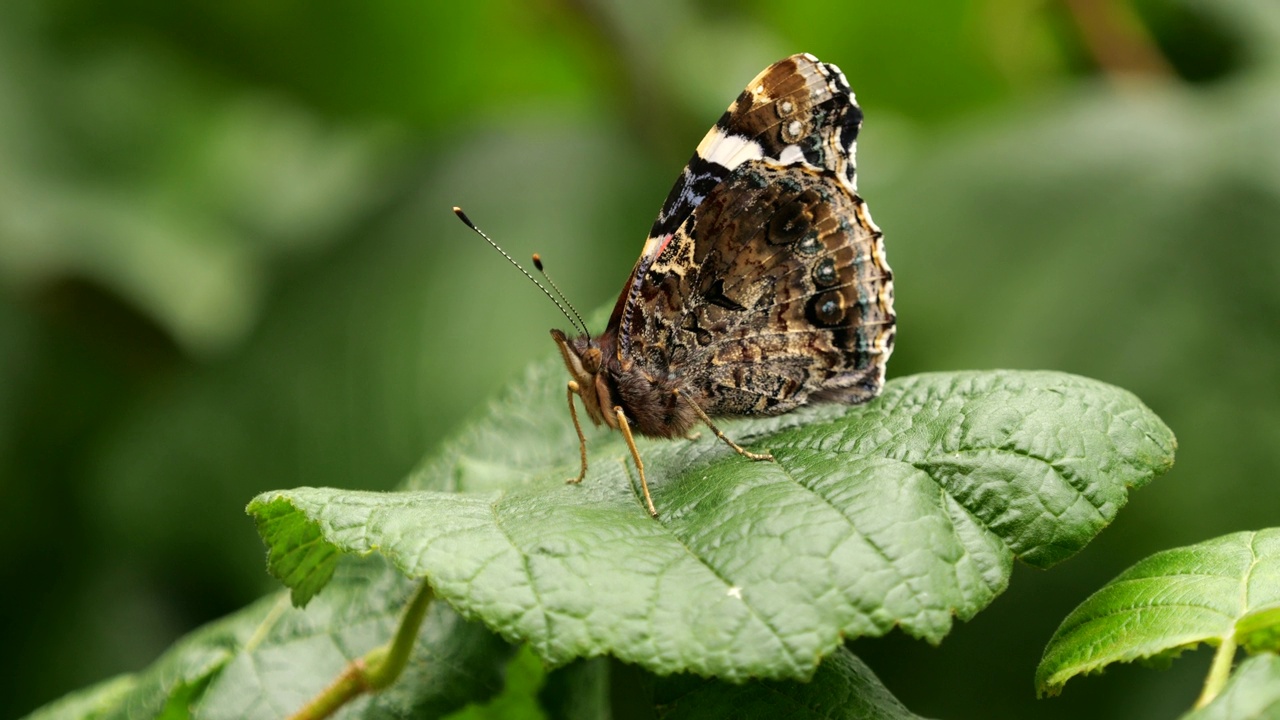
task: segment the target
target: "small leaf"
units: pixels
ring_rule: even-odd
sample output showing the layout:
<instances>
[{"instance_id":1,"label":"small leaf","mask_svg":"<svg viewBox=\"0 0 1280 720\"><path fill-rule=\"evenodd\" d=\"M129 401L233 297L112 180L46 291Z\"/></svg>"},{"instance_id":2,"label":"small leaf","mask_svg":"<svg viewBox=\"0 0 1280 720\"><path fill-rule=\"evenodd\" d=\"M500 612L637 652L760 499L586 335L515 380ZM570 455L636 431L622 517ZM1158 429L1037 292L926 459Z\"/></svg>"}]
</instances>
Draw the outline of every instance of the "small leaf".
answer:
<instances>
[{"instance_id":1,"label":"small leaf","mask_svg":"<svg viewBox=\"0 0 1280 720\"><path fill-rule=\"evenodd\" d=\"M1263 609L1246 615L1236 624L1236 641L1251 654L1257 654L1265 652L1274 653L1280 653L1280 606Z\"/></svg>"},{"instance_id":2,"label":"small leaf","mask_svg":"<svg viewBox=\"0 0 1280 720\"><path fill-rule=\"evenodd\" d=\"M653 707L651 685L646 682L650 677L631 666L623 666L618 661L603 657L577 660L546 673L543 685L537 695L538 704L553 720L594 720L611 717L612 709L618 700L631 707ZM614 674L620 666L632 671L632 677L615 678ZM620 687L627 697L614 698Z\"/></svg>"},{"instance_id":3,"label":"small leaf","mask_svg":"<svg viewBox=\"0 0 1280 720\"><path fill-rule=\"evenodd\" d=\"M27 716L24 720L72 720L80 718L98 718L119 705L123 695L136 685L136 675L127 674L114 677L74 692L38 709Z\"/></svg>"},{"instance_id":4,"label":"small leaf","mask_svg":"<svg viewBox=\"0 0 1280 720\"><path fill-rule=\"evenodd\" d=\"M1048 643L1035 678L1040 693L1056 694L1067 680L1079 674L1098 672L1111 663L1171 655L1201 643L1217 645L1225 640L1240 641L1252 650L1273 648L1280 621L1280 550L1280 528L1252 532L1240 532L1194 545L1164 551L1143 559L1088 598L1065 619Z\"/></svg>"},{"instance_id":5,"label":"small leaf","mask_svg":"<svg viewBox=\"0 0 1280 720\"><path fill-rule=\"evenodd\" d=\"M1221 693L1209 705L1182 716L1182 720L1273 720L1280 717L1280 658L1273 654L1264 654L1248 659L1237 668Z\"/></svg>"},{"instance_id":6,"label":"small leaf","mask_svg":"<svg viewBox=\"0 0 1280 720\"><path fill-rule=\"evenodd\" d=\"M472 704L448 716L445 720L548 720L548 715L542 711L539 702L539 691L545 680L547 673L544 663L526 646L522 646L508 664L506 670L506 679L501 693L485 702Z\"/></svg>"},{"instance_id":7,"label":"small leaf","mask_svg":"<svg viewBox=\"0 0 1280 720\"><path fill-rule=\"evenodd\" d=\"M792 718L796 720L919 720L919 716L912 713L884 687L868 666L842 646L821 664L810 682L784 681L754 681L739 686L716 680L699 680L694 687L689 687L676 678L659 682L656 694L658 717L662 720L775 720L779 718ZM662 697L674 687L680 687L679 694Z\"/></svg>"},{"instance_id":8,"label":"small leaf","mask_svg":"<svg viewBox=\"0 0 1280 720\"><path fill-rule=\"evenodd\" d=\"M272 569L304 599L320 585L331 552L382 553L410 577L428 577L438 596L515 642L528 642L551 664L607 653L660 674L689 671L739 681L751 678L808 678L844 638L884 634L893 628L938 643L956 618L971 618L1005 588L1014 556L1044 567L1078 550L1114 517L1131 487L1139 487L1171 465L1174 441L1170 431L1133 395L1102 383L1055 372L932 373L893 381L880 399L861 406L816 406L776 418L728 424L729 434L753 447L772 450L779 462L749 462L708 435L698 442L644 442L640 446L661 519L654 522L642 509L628 453L617 436L593 436L591 472L581 485L565 485L576 463L576 442L568 420L546 421L564 400L562 374L546 363L490 410L490 414L412 479L418 486L471 491L376 493L306 488L262 494L248 508L261 522Z\"/></svg>"},{"instance_id":9,"label":"small leaf","mask_svg":"<svg viewBox=\"0 0 1280 720\"><path fill-rule=\"evenodd\" d=\"M301 518L287 507L279 505L267 505L253 516L260 535L281 538L282 542L269 548L268 564L273 574L292 590L291 597L296 606L305 605L331 578L340 556L336 548L324 542L318 526Z\"/></svg>"},{"instance_id":10,"label":"small leaf","mask_svg":"<svg viewBox=\"0 0 1280 720\"><path fill-rule=\"evenodd\" d=\"M138 718L273 719L287 716L324 688L347 663L390 638L414 584L382 561L349 561L339 564L330 590L305 612L291 608L283 593L271 596L186 636L143 672L110 681L55 702L31 715L31 720ZM497 692L510 647L475 623L466 623L444 604L436 602L430 610L415 645L415 652L399 683L374 696L360 698L344 709L344 716L372 720L409 717L437 717Z\"/></svg>"},{"instance_id":11,"label":"small leaf","mask_svg":"<svg viewBox=\"0 0 1280 720\"><path fill-rule=\"evenodd\" d=\"M254 629L254 637L238 645L234 656L199 700L198 715L203 720L243 720L280 718L294 712L327 686L348 663L390 640L416 584L379 562L353 562L339 563L335 580L341 592L326 596L305 612L288 607L279 596L265 621ZM493 694L501 687L501 672L510 653L506 645L476 624L467 624L441 602L429 608L409 663L399 680L383 692L359 698L345 706L343 716L364 718L439 717L470 702Z\"/></svg>"},{"instance_id":12,"label":"small leaf","mask_svg":"<svg viewBox=\"0 0 1280 720\"><path fill-rule=\"evenodd\" d=\"M236 637L265 615L266 604L258 602L231 616L202 627L180 640L147 669L132 676L133 681L126 691L116 696L110 704L86 711L83 715L63 717L91 717L97 720L110 720L115 718L190 717L185 706L175 706L175 700L191 698L193 692L204 689L210 679L231 660Z\"/></svg>"}]
</instances>

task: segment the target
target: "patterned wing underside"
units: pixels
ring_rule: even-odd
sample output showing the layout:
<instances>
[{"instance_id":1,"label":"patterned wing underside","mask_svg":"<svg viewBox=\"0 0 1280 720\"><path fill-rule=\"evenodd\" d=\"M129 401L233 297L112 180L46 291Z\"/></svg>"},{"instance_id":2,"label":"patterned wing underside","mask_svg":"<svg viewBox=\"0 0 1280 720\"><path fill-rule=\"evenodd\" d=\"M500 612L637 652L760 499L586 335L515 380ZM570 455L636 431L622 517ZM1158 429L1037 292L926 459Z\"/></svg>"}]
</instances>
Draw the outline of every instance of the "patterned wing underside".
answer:
<instances>
[{"instance_id":1,"label":"patterned wing underside","mask_svg":"<svg viewBox=\"0 0 1280 720\"><path fill-rule=\"evenodd\" d=\"M698 145L697 150L675 184L651 230L642 257L655 255L665 236L674 232L713 188L744 162L763 159L785 164L803 163L832 172L852 192L856 192L855 149L862 116L845 77L835 65L823 63L810 54L798 54L773 64L754 78Z\"/></svg>"},{"instance_id":2,"label":"patterned wing underside","mask_svg":"<svg viewBox=\"0 0 1280 720\"><path fill-rule=\"evenodd\" d=\"M831 171L753 160L741 165L726 181L714 188L635 281L635 299L620 319L634 359L644 368L667 368L710 415L765 415L785 412L811 400L863 402L879 394L894 338L892 274L885 259L882 238L861 200Z\"/></svg>"},{"instance_id":3,"label":"patterned wing underside","mask_svg":"<svg viewBox=\"0 0 1280 720\"><path fill-rule=\"evenodd\" d=\"M618 325L622 317L635 315L643 276L673 235L711 191L745 162L763 160L783 165L806 165L829 171L843 186L856 195L855 149L863 115L843 74L834 64L823 63L811 54L795 54L768 67L752 80L702 140L670 192L650 232L642 252L610 318L610 326ZM618 356L627 358L632 352L632 338L624 323L619 326Z\"/></svg>"}]
</instances>

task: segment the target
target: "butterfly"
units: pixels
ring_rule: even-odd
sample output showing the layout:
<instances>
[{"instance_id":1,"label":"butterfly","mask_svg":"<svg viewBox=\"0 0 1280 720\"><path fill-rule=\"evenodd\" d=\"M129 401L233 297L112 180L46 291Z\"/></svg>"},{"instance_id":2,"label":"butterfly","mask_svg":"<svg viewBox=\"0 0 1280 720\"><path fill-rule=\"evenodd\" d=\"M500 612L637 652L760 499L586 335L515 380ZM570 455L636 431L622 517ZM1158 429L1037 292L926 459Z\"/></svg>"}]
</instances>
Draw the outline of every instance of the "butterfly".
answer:
<instances>
[{"instance_id":1,"label":"butterfly","mask_svg":"<svg viewBox=\"0 0 1280 720\"><path fill-rule=\"evenodd\" d=\"M648 513L658 518L633 434L665 438L686 437L699 421L739 454L753 460L773 460L771 453L749 451L728 438L711 418L778 415L813 402L864 403L879 394L895 338L892 273L886 261L882 235L856 191L855 147L863 115L841 70L808 54L798 54L774 63L752 80L705 136L668 195L602 334L592 337L581 322L574 338L557 329L550 331L571 378L567 386L568 405L579 441L581 471L568 482L581 482L588 471L586 443L574 401L579 400L591 422L621 431L634 460Z\"/></svg>"}]
</instances>

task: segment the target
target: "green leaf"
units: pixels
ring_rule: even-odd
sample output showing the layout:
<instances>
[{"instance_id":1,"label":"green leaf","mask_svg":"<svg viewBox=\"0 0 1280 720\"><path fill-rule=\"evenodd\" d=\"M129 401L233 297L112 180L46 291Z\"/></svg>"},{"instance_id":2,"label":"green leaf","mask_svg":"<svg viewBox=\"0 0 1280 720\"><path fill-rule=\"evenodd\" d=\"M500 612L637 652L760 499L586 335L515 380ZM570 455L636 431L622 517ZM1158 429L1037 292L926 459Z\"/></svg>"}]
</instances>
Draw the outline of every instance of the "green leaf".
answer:
<instances>
[{"instance_id":1,"label":"green leaf","mask_svg":"<svg viewBox=\"0 0 1280 720\"><path fill-rule=\"evenodd\" d=\"M738 720L785 718L839 720L917 719L878 680L867 666L843 646L821 664L810 681L778 680L755 680L737 684L685 674L663 677L650 675L633 666L603 657L577 661L551 672L539 697L547 717L563 720L590 720L613 717L615 708L652 707L661 720L732 718ZM450 720L477 720L482 717L523 717L462 713L451 716Z\"/></svg>"},{"instance_id":2,"label":"green leaf","mask_svg":"<svg viewBox=\"0 0 1280 720\"><path fill-rule=\"evenodd\" d=\"M291 608L283 592L264 599L183 639L143 672L92 688L37 711L31 718L232 718L281 718L294 711L325 687L347 663L389 640L415 584L383 562L351 559L339 565L330 590L305 612ZM409 664L398 683L377 695L361 697L344 708L340 717L380 718L437 717L495 693L501 685L501 673L510 653L509 647L477 624L465 622L444 604L435 602L428 613Z\"/></svg>"},{"instance_id":3,"label":"green leaf","mask_svg":"<svg viewBox=\"0 0 1280 720\"><path fill-rule=\"evenodd\" d=\"M624 665L605 656L575 661L548 672L537 697L540 706L552 720L594 720L611 717L611 708L621 701L629 707L653 707L651 685L647 683L649 677L633 666ZM624 677L616 681L613 676L620 669L632 671L631 677ZM614 698L615 689L622 689L626 697Z\"/></svg>"},{"instance_id":4,"label":"green leaf","mask_svg":"<svg viewBox=\"0 0 1280 720\"><path fill-rule=\"evenodd\" d=\"M1115 578L1070 613L1048 643L1035 678L1040 693L1056 694L1072 676L1099 671L1111 663L1171 656L1202 643L1239 642L1254 650L1274 647L1280 612L1280 528L1237 533L1193 545L1164 551L1144 559Z\"/></svg>"},{"instance_id":5,"label":"green leaf","mask_svg":"<svg viewBox=\"0 0 1280 720\"><path fill-rule=\"evenodd\" d=\"M592 468L582 485L565 485L576 464L576 441L567 419L547 421L563 399L563 375L545 362L489 410L490 414L412 478L411 485L437 489L385 494L309 488L265 493L249 504L270 550L270 569L306 600L330 570L334 551L383 554L410 577L428 577L437 595L514 642L528 642L551 665L606 653L660 674L689 671L740 682L752 677L806 679L845 638L883 634L895 627L936 644L957 618L969 619L1005 589L1014 556L1044 567L1078 550L1114 517L1131 487L1140 487L1172 464L1174 440L1168 429L1134 396L1109 385L1056 372L1005 372L926 374L890 382L882 398L863 406L816 406L775 418L727 424L728 433L751 447L772 450L779 462L750 463L707 434L702 440L640 443L660 521L643 512L627 450L616 436L591 438Z\"/></svg>"},{"instance_id":6,"label":"green leaf","mask_svg":"<svg viewBox=\"0 0 1280 720\"><path fill-rule=\"evenodd\" d=\"M136 684L136 675L126 675L117 676L69 694L35 711L26 717L26 720L70 720L76 718L97 717L120 704L122 696Z\"/></svg>"},{"instance_id":7,"label":"green leaf","mask_svg":"<svg viewBox=\"0 0 1280 720\"><path fill-rule=\"evenodd\" d=\"M292 598L295 605L305 605L331 578L340 556L336 548L324 541L318 527L281 506L265 508L253 517L262 536L281 538L279 545L269 547L268 564L274 574L292 590Z\"/></svg>"},{"instance_id":8,"label":"green leaf","mask_svg":"<svg viewBox=\"0 0 1280 720\"><path fill-rule=\"evenodd\" d=\"M522 646L507 666L505 683L500 694L483 703L474 703L448 716L446 720L547 720L547 716L539 706L539 693L547 674L545 664L526 646Z\"/></svg>"},{"instance_id":9,"label":"green leaf","mask_svg":"<svg viewBox=\"0 0 1280 720\"><path fill-rule=\"evenodd\" d=\"M416 585L380 562L347 563L337 567L343 590L333 598L326 597L305 613L288 607L279 597L273 621L256 629L256 639L244 645L209 688L197 711L202 719L279 718L298 709L330 683L348 663L390 640L399 622L400 614ZM502 671L510 652L507 647L478 625L465 623L444 604L434 602L425 619L409 663L399 681L382 693L361 697L344 708L342 717L378 718L437 717L499 690Z\"/></svg>"},{"instance_id":10,"label":"green leaf","mask_svg":"<svg viewBox=\"0 0 1280 720\"><path fill-rule=\"evenodd\" d=\"M1264 654L1246 660L1236 670L1221 693L1209 705L1182 716L1182 720L1280 720L1280 658L1273 654Z\"/></svg>"},{"instance_id":11,"label":"green leaf","mask_svg":"<svg viewBox=\"0 0 1280 720\"><path fill-rule=\"evenodd\" d=\"M1265 652L1274 653L1280 652L1280 606L1268 608L1247 614L1236 623L1236 641L1253 655Z\"/></svg>"},{"instance_id":12,"label":"green leaf","mask_svg":"<svg viewBox=\"0 0 1280 720\"><path fill-rule=\"evenodd\" d=\"M99 720L146 718L185 718L191 716L185 704L179 704L206 688L209 680L233 658L235 645L259 622L267 615L269 607L266 602L258 602L245 608L238 613L200 628L179 641L147 669L131 677L132 682L123 693L114 694L96 708L83 708L83 714L69 714L62 717L91 717Z\"/></svg>"},{"instance_id":13,"label":"green leaf","mask_svg":"<svg viewBox=\"0 0 1280 720\"><path fill-rule=\"evenodd\" d=\"M664 720L774 720L779 717L799 720L918 720L919 716L912 713L885 688L865 664L842 646L820 665L811 681L753 681L739 686L716 680L695 680L691 686L686 678L661 679L657 683L655 698L659 719Z\"/></svg>"}]
</instances>

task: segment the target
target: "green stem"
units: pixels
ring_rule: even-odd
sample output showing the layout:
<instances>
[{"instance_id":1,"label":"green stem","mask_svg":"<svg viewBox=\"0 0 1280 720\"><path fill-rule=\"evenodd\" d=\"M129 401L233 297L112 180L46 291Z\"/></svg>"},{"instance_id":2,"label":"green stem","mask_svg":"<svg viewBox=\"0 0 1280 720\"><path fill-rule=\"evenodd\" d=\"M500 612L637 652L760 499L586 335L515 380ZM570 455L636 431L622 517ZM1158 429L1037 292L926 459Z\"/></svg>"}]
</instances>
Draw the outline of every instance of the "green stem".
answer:
<instances>
[{"instance_id":1,"label":"green stem","mask_svg":"<svg viewBox=\"0 0 1280 720\"><path fill-rule=\"evenodd\" d=\"M376 648L349 663L332 683L291 716L288 720L320 720L328 717L348 702L362 694L382 690L394 683L406 666L421 625L434 594L424 579L406 609L392 641Z\"/></svg>"},{"instance_id":2,"label":"green stem","mask_svg":"<svg viewBox=\"0 0 1280 720\"><path fill-rule=\"evenodd\" d=\"M1235 637L1232 635L1222 640L1216 651L1201 694L1195 704L1196 709L1203 707L1212 701L1221 691L1229 678L1237 647Z\"/></svg>"},{"instance_id":3,"label":"green stem","mask_svg":"<svg viewBox=\"0 0 1280 720\"><path fill-rule=\"evenodd\" d=\"M364 681L366 667L364 658L358 658L350 663L332 683L300 709L288 718L291 720L319 720L330 716L346 703L371 689Z\"/></svg>"},{"instance_id":4,"label":"green stem","mask_svg":"<svg viewBox=\"0 0 1280 720\"><path fill-rule=\"evenodd\" d=\"M394 683L406 666L423 620L433 598L433 592L424 578L406 610L391 645L378 648L366 655L366 659L371 663L367 677L370 687L375 691L383 689ZM376 652L380 655L376 663L372 657Z\"/></svg>"}]
</instances>

